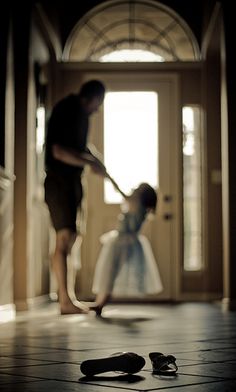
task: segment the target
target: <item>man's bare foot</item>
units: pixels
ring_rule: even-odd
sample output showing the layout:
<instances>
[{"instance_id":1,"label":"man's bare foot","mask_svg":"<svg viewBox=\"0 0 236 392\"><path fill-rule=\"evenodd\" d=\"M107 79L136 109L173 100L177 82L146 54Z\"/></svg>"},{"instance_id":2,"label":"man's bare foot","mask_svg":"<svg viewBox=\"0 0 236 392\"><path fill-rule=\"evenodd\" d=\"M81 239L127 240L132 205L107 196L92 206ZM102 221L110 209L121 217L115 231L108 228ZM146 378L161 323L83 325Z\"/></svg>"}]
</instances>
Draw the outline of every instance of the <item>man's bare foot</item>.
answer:
<instances>
[{"instance_id":1,"label":"man's bare foot","mask_svg":"<svg viewBox=\"0 0 236 392\"><path fill-rule=\"evenodd\" d=\"M79 302L80 301L76 301L73 303L74 302L63 303L65 304L60 304L60 308L61 312L62 315L69 314L88 314L89 312L89 308L88 308L84 305Z\"/></svg>"}]
</instances>

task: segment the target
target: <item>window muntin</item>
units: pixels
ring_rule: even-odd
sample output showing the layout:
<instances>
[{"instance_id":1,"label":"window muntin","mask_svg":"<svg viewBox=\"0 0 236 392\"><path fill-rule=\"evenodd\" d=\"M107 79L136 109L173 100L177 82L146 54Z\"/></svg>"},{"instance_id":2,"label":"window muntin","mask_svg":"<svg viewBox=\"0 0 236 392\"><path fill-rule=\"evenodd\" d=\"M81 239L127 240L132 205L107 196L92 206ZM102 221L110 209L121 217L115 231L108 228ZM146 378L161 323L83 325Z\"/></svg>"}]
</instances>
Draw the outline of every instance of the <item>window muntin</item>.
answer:
<instances>
[{"instance_id":1,"label":"window muntin","mask_svg":"<svg viewBox=\"0 0 236 392\"><path fill-rule=\"evenodd\" d=\"M134 51L140 49L140 56L138 61L147 61L142 56L142 51L149 51L157 56L153 58L153 62L158 61L158 55L165 61L200 61L200 53L199 46L195 37L187 23L176 13L170 8L160 3L155 2L151 0L137 0L134 2L119 0L106 2L97 6L92 9L80 19L78 23L73 30L65 46L63 57L64 60L75 61L94 61L96 62L103 61L104 56L117 51L126 50Z\"/></svg>"},{"instance_id":2,"label":"window muntin","mask_svg":"<svg viewBox=\"0 0 236 392\"><path fill-rule=\"evenodd\" d=\"M185 106L182 111L183 117L183 215L184 237L184 271L197 271L202 269L203 265L202 242L202 175L201 152L201 139L200 116L200 109L196 106Z\"/></svg>"}]
</instances>

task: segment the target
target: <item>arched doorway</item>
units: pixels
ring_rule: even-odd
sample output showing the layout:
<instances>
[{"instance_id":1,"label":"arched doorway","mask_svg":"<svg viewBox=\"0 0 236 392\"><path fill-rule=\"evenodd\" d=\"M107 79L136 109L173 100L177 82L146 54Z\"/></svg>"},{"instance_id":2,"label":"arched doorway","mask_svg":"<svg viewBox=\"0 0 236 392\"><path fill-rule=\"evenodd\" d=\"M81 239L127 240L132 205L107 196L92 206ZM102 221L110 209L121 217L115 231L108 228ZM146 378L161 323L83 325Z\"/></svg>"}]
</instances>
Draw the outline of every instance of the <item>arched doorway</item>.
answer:
<instances>
[{"instance_id":1,"label":"arched doorway","mask_svg":"<svg viewBox=\"0 0 236 392\"><path fill-rule=\"evenodd\" d=\"M116 55L126 50L135 51L140 53L140 58L132 61L139 61L146 62L147 57L142 58L142 52L152 54L150 61L196 61L200 60L200 53L198 45L193 33L184 20L171 9L160 3L150 0L141 0L131 1L113 0L104 2L98 6L95 7L80 19L72 31L65 45L63 56L63 61L74 61L83 62L92 61L96 62L105 61L122 61L117 59Z\"/></svg>"},{"instance_id":2,"label":"arched doorway","mask_svg":"<svg viewBox=\"0 0 236 392\"><path fill-rule=\"evenodd\" d=\"M185 218L186 212L188 217L192 210L192 204L187 200L188 196L183 178L188 169L188 177L193 181L195 173L189 172L188 163L183 167L184 160L182 145L183 137L190 139L189 133L183 135L182 107L189 108L193 111L200 107L200 84L201 72L200 52L195 37L185 22L169 8L152 1L107 1L89 11L75 26L66 43L63 56L64 63L59 65L58 79L63 94L72 90L85 80L94 77L102 79L106 84L109 94L117 92L154 92L158 97L157 118L157 136L156 185L161 196L159 210L156 220L148 225L146 232L150 239L159 265L166 290L157 298L172 299L179 297L182 273L186 269L201 270L203 261L201 252L202 226L200 205L202 200L201 189L194 183L189 187L198 193L193 195L198 204L197 216L189 216L198 222L197 230L200 241L194 242L191 230L185 236L188 222ZM88 176L88 215L87 234L83 244L82 255L83 268L80 273L81 296L87 298L91 296L91 286L93 273L100 246L98 237L105 231L114 227L119 209L117 202L106 203L105 184ZM91 139L100 151L105 154L103 126L105 121L106 111L106 107L92 120ZM196 144L196 138L194 154L198 159L197 165L201 168L200 142ZM197 263L192 263L192 255ZM196 172L201 178L201 171ZM146 57L152 55L151 61ZM186 152L186 142L183 150ZM197 133L201 133L198 126ZM196 253L196 246L200 247ZM97 124L100 128L97 133Z\"/></svg>"}]
</instances>

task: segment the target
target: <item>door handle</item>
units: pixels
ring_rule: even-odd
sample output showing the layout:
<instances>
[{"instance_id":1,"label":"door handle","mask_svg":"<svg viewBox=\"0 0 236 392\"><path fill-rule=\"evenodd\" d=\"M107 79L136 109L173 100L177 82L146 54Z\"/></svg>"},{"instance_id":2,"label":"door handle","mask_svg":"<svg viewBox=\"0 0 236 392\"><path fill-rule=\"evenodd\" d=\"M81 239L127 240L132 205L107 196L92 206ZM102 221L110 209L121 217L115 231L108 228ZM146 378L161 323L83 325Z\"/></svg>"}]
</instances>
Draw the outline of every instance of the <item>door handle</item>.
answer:
<instances>
[{"instance_id":1,"label":"door handle","mask_svg":"<svg viewBox=\"0 0 236 392\"><path fill-rule=\"evenodd\" d=\"M171 220L173 218L173 214L167 213L166 212L163 216L164 220Z\"/></svg>"},{"instance_id":2,"label":"door handle","mask_svg":"<svg viewBox=\"0 0 236 392\"><path fill-rule=\"evenodd\" d=\"M167 202L171 202L172 200L172 196L170 195L164 195L163 198L164 201Z\"/></svg>"}]
</instances>

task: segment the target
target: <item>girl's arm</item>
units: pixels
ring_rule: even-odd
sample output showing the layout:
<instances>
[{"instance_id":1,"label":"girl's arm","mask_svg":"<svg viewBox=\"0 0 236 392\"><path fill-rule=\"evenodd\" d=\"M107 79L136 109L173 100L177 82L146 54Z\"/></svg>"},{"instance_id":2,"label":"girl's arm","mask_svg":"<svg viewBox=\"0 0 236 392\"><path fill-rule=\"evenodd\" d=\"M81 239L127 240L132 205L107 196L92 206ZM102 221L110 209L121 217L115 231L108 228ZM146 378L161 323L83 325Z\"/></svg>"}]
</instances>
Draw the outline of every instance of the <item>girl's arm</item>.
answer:
<instances>
[{"instance_id":1,"label":"girl's arm","mask_svg":"<svg viewBox=\"0 0 236 392\"><path fill-rule=\"evenodd\" d=\"M126 199L128 198L128 194L127 196L120 188L113 178L107 173L106 172L106 176L111 182L117 191Z\"/></svg>"},{"instance_id":2,"label":"girl's arm","mask_svg":"<svg viewBox=\"0 0 236 392\"><path fill-rule=\"evenodd\" d=\"M86 149L95 159L101 162L102 158L102 157L101 153L99 153L94 145L90 144L89 143ZM126 199L128 196L123 192L115 181L106 171L106 173L105 177L109 179L117 191Z\"/></svg>"}]
</instances>

